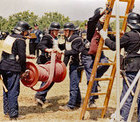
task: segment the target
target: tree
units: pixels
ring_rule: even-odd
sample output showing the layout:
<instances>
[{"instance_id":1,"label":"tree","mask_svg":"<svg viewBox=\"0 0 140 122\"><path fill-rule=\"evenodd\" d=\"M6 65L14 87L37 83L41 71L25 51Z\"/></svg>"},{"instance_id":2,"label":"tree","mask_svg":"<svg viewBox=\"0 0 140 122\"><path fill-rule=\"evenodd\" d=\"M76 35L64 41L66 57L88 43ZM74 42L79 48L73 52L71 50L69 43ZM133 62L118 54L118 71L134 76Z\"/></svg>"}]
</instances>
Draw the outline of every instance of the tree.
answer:
<instances>
[{"instance_id":1,"label":"tree","mask_svg":"<svg viewBox=\"0 0 140 122\"><path fill-rule=\"evenodd\" d=\"M44 16L41 17L38 22L40 26L40 30L41 29L49 28L49 25L53 22L59 22L62 28L64 24L65 23L70 21L69 17L65 17L65 16L57 12L50 12L48 13L44 13Z\"/></svg>"},{"instance_id":2,"label":"tree","mask_svg":"<svg viewBox=\"0 0 140 122\"><path fill-rule=\"evenodd\" d=\"M25 12L20 12L12 15L10 16L9 16L7 24L7 30L10 31L11 31L18 21L27 21L25 22L29 23L29 25L33 26L34 23L37 23L38 20L38 16L36 14L35 16L33 12L29 13L29 11L23 11Z\"/></svg>"},{"instance_id":3,"label":"tree","mask_svg":"<svg viewBox=\"0 0 140 122\"><path fill-rule=\"evenodd\" d=\"M116 27L116 20L114 20L114 21L110 23L110 25L113 31L115 31ZM123 19L120 19L120 30L122 27L123 23ZM130 30L127 26L126 31L127 32Z\"/></svg>"},{"instance_id":4,"label":"tree","mask_svg":"<svg viewBox=\"0 0 140 122\"><path fill-rule=\"evenodd\" d=\"M80 27L83 31L85 29L85 25L87 22L87 20L86 20L80 24Z\"/></svg>"},{"instance_id":5,"label":"tree","mask_svg":"<svg viewBox=\"0 0 140 122\"><path fill-rule=\"evenodd\" d=\"M77 27L78 26L80 30L84 30L85 29L85 25L87 22L87 20L83 21L75 20L77 21L72 21L73 24Z\"/></svg>"},{"instance_id":6,"label":"tree","mask_svg":"<svg viewBox=\"0 0 140 122\"><path fill-rule=\"evenodd\" d=\"M0 31L6 31L7 29L7 20L1 16L0 17Z\"/></svg>"}]
</instances>

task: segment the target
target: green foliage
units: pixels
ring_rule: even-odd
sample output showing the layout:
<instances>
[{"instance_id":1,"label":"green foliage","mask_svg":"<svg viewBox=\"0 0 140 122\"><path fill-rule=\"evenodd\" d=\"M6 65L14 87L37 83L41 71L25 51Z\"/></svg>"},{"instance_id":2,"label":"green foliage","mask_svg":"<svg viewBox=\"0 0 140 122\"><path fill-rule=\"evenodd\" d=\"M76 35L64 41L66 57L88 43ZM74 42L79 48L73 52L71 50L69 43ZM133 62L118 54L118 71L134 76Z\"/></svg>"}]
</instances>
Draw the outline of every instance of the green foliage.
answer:
<instances>
[{"instance_id":1,"label":"green foliage","mask_svg":"<svg viewBox=\"0 0 140 122\"><path fill-rule=\"evenodd\" d=\"M65 17L65 16L57 12L54 12L44 13L44 15L40 18L32 12L26 11L22 12L20 12L12 15L7 18L9 19L6 19L0 16L0 31L6 31L10 32L15 26L18 21L27 21L25 22L29 23L29 24L32 28L33 26L36 22L39 26L41 30L45 29L49 27L50 23L56 21L54 22L59 22L62 28L64 24L65 23L70 21L70 18L69 17Z\"/></svg>"},{"instance_id":2,"label":"green foliage","mask_svg":"<svg viewBox=\"0 0 140 122\"><path fill-rule=\"evenodd\" d=\"M75 20L77 21L71 21L73 22L75 26L78 26L82 31L85 27L85 23L87 23L87 20L83 21Z\"/></svg>"},{"instance_id":3,"label":"green foliage","mask_svg":"<svg viewBox=\"0 0 140 122\"><path fill-rule=\"evenodd\" d=\"M49 28L49 25L53 22L59 22L61 26L62 29L64 24L65 23L70 21L69 17L65 17L65 16L57 12L50 12L48 13L44 13L44 16L41 17L38 22L40 26L40 30L41 29Z\"/></svg>"},{"instance_id":4,"label":"green foliage","mask_svg":"<svg viewBox=\"0 0 140 122\"><path fill-rule=\"evenodd\" d=\"M85 24L87 23L87 20L86 20L80 24L81 31L82 30L86 29L85 28Z\"/></svg>"},{"instance_id":5,"label":"green foliage","mask_svg":"<svg viewBox=\"0 0 140 122\"><path fill-rule=\"evenodd\" d=\"M35 16L33 12L29 13L29 11L23 11L25 12L20 12L12 15L10 16L9 17L6 23L6 25L5 29L6 30L0 29L3 31L7 30L5 31L9 31L10 32L15 26L18 21L25 21L29 23L31 25L33 25L33 23L36 23L38 18L38 17L36 14Z\"/></svg>"},{"instance_id":6,"label":"green foliage","mask_svg":"<svg viewBox=\"0 0 140 122\"><path fill-rule=\"evenodd\" d=\"M110 25L113 31L115 31L116 27L116 20L112 22L111 21ZM121 19L120 22L120 30L121 30L123 23L123 19ZM126 31L127 32L130 30L127 26Z\"/></svg>"},{"instance_id":7,"label":"green foliage","mask_svg":"<svg viewBox=\"0 0 140 122\"><path fill-rule=\"evenodd\" d=\"M17 22L22 20L23 21L27 21L32 28L35 23L37 23L38 24L40 29L43 30L47 28L49 28L49 26L51 23L52 22L59 22L61 26L62 29L64 24L64 23L69 22L70 22L70 18L68 16L66 17L63 15L57 12L55 12L43 13L45 14L41 17L39 17L32 12L26 11L22 11L24 12L20 12L12 15L7 18L9 19L6 19L1 16L0 17L0 31L6 31L10 32L15 26ZM74 24L75 25L79 27L79 29L84 30L85 26L85 23L87 23L87 20L83 21L75 20L77 21L72 21ZM116 25L116 20L112 22L111 21L110 26L111 26L113 31L115 31ZM120 21L120 29L121 29L123 22L122 18ZM126 31L129 31L129 29L128 27Z\"/></svg>"},{"instance_id":8,"label":"green foliage","mask_svg":"<svg viewBox=\"0 0 140 122\"><path fill-rule=\"evenodd\" d=\"M7 20L1 16L0 17L0 30L7 31Z\"/></svg>"}]
</instances>

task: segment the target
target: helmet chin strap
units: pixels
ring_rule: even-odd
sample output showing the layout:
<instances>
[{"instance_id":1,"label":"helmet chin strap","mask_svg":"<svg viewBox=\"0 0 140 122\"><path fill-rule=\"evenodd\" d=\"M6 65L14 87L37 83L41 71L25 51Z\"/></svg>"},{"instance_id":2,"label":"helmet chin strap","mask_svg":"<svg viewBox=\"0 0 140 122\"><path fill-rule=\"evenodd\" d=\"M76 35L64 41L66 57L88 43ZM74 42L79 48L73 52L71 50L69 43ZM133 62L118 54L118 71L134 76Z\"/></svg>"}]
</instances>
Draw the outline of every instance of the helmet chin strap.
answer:
<instances>
[{"instance_id":1,"label":"helmet chin strap","mask_svg":"<svg viewBox=\"0 0 140 122\"><path fill-rule=\"evenodd\" d=\"M66 36L64 37L68 39L73 33L71 35L72 30L69 30L69 33L67 37Z\"/></svg>"},{"instance_id":2,"label":"helmet chin strap","mask_svg":"<svg viewBox=\"0 0 140 122\"><path fill-rule=\"evenodd\" d=\"M72 33L71 35L72 30L69 30L69 33L68 38L72 35Z\"/></svg>"},{"instance_id":3,"label":"helmet chin strap","mask_svg":"<svg viewBox=\"0 0 140 122\"><path fill-rule=\"evenodd\" d=\"M69 33L67 38L71 37L70 36L70 31L69 29Z\"/></svg>"},{"instance_id":4,"label":"helmet chin strap","mask_svg":"<svg viewBox=\"0 0 140 122\"><path fill-rule=\"evenodd\" d=\"M54 31L51 31L51 36L54 38L58 37L54 34Z\"/></svg>"},{"instance_id":5,"label":"helmet chin strap","mask_svg":"<svg viewBox=\"0 0 140 122\"><path fill-rule=\"evenodd\" d=\"M140 29L140 25L138 24L132 25L128 23L127 25L131 30L135 30L139 31Z\"/></svg>"},{"instance_id":6,"label":"helmet chin strap","mask_svg":"<svg viewBox=\"0 0 140 122\"><path fill-rule=\"evenodd\" d=\"M126 25L132 30L132 26L129 24Z\"/></svg>"}]
</instances>

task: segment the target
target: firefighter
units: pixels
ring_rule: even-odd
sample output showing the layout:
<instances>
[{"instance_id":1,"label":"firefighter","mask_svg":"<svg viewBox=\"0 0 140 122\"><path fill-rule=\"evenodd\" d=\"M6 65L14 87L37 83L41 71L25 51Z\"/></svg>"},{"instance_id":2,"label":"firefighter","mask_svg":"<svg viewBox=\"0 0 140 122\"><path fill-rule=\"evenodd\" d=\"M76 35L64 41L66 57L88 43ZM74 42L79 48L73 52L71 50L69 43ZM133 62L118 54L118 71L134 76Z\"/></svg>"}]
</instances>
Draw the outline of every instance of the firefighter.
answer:
<instances>
[{"instance_id":1,"label":"firefighter","mask_svg":"<svg viewBox=\"0 0 140 122\"><path fill-rule=\"evenodd\" d=\"M39 54L39 50L37 48L38 43L41 41L43 35L41 31L40 32L39 28L37 24L34 24L34 29L30 32L35 34L37 38L31 39L30 38L29 48L30 54L35 55L35 53L38 58Z\"/></svg>"},{"instance_id":2,"label":"firefighter","mask_svg":"<svg viewBox=\"0 0 140 122\"><path fill-rule=\"evenodd\" d=\"M128 15L127 24L130 29L130 31L125 33L121 38L120 41L120 48L124 48L126 55L124 59L124 68L126 75L127 79L131 85L136 75L140 69L140 15L136 13L133 12ZM134 97L130 94L120 111L120 113L124 121L128 121L127 120L129 113L133 98ZM101 29L100 33L103 38L105 41L105 45L109 47L112 50L116 50L116 43L109 38L108 36L107 38L107 32L106 32L102 30ZM124 78L123 83L123 87L120 100L122 100L124 96L128 89L128 87ZM138 122L140 121L140 95L139 93L138 102ZM137 86L136 84L133 90L134 90L135 93L136 87Z\"/></svg>"},{"instance_id":3,"label":"firefighter","mask_svg":"<svg viewBox=\"0 0 140 122\"><path fill-rule=\"evenodd\" d=\"M61 47L62 50L63 48L63 46L60 46L58 43L58 33L60 29L60 24L56 22L52 22L50 25L49 30L49 34L45 34L42 39L41 42L40 41L37 47L40 51L41 49L41 55L38 57L37 62L39 64L44 64L51 59L50 52L55 49L55 50L59 51ZM46 96L51 87L55 84L54 83L53 81L50 86L46 89L42 91L36 93L35 98L35 99L37 103L37 105L41 106L48 102L46 99ZM44 83L43 81L40 87L44 86L45 85L45 81Z\"/></svg>"},{"instance_id":4,"label":"firefighter","mask_svg":"<svg viewBox=\"0 0 140 122\"><path fill-rule=\"evenodd\" d=\"M63 111L63 110L66 111L72 110L80 107L81 103L81 95L79 85L80 78L82 73L77 70L79 66L79 53L81 52L83 45L82 38L77 35L77 33L75 33L75 27L73 23L69 22L64 24L64 29L65 45L64 62L66 65L66 67L69 61L69 69L70 85L70 97L67 105L63 106L60 106L59 109Z\"/></svg>"},{"instance_id":5,"label":"firefighter","mask_svg":"<svg viewBox=\"0 0 140 122\"><path fill-rule=\"evenodd\" d=\"M80 36L82 37L83 41L84 44L88 44L86 43L90 44L88 42L86 36L87 38L87 23L85 23L85 27L83 31L81 31ZM88 46L89 48L89 45Z\"/></svg>"},{"instance_id":6,"label":"firefighter","mask_svg":"<svg viewBox=\"0 0 140 122\"><path fill-rule=\"evenodd\" d=\"M87 85L89 82L90 78L94 62L96 53L94 54L92 54L91 48L94 49L99 47L91 47L92 43L91 45L92 42L91 42L95 35L95 33L98 34L96 39L95 37L95 39L97 42L97 44L100 39L100 36L98 32L99 30L103 28L104 23L106 15L106 9L104 9L101 7L97 8L94 12L94 13L93 17L89 18L87 25L87 35L86 40L84 44L85 44L85 49L83 50L81 56L82 54L82 64L84 65L84 69L86 73L87 81ZM99 66L97 69L96 77L100 77L106 72L109 67L110 66ZM89 103L89 107L96 107L96 103L95 105L96 99L99 97L97 96L91 96L90 99ZM100 63L108 63L108 59L104 54L102 51L100 59ZM92 93L97 92L98 92L98 85L99 87L98 81L94 81L93 88L92 86L92 91L91 91ZM111 39L113 37L112 35ZM110 27L109 29L111 30Z\"/></svg>"},{"instance_id":7,"label":"firefighter","mask_svg":"<svg viewBox=\"0 0 140 122\"><path fill-rule=\"evenodd\" d=\"M85 23L85 27L83 31L82 30L80 34L81 36L84 40L85 41L86 40L87 30L87 23Z\"/></svg>"},{"instance_id":8,"label":"firefighter","mask_svg":"<svg viewBox=\"0 0 140 122\"><path fill-rule=\"evenodd\" d=\"M0 64L0 68L3 79L3 81L5 85L8 90L8 92L5 92L3 89L3 104L4 114L10 117L11 121L13 118L14 120L18 118L19 117L18 106L18 98L20 91L20 74L22 74L26 69L26 49L25 36L29 35L28 34L28 31L30 28L29 24L23 21L19 21L14 28L11 35L7 36L7 37L4 41L2 51L1 59Z\"/></svg>"}]
</instances>

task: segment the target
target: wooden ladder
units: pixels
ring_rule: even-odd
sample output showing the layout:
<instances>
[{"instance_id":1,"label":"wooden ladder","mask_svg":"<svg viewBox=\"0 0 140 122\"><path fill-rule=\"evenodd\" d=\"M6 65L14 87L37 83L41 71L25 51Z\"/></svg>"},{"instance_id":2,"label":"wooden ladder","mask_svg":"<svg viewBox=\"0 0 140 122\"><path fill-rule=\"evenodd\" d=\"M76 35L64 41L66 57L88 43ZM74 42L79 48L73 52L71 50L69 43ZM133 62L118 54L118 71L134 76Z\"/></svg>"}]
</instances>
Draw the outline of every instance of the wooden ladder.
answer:
<instances>
[{"instance_id":1,"label":"wooden ladder","mask_svg":"<svg viewBox=\"0 0 140 122\"><path fill-rule=\"evenodd\" d=\"M82 108L80 115L80 120L84 119L84 117L86 110L91 110L102 109L101 117L103 118L107 110L108 105L112 88L116 71L116 57L115 57L113 62L109 63L99 63L99 62L101 55L102 50L106 50L110 49L108 48L103 47L104 43L104 40L101 38L99 42L99 46L96 55L93 67L89 82L85 97ZM127 2L127 6L126 9L125 14L124 16L120 16L121 19L123 19L123 23L120 32L120 36L123 35L126 30L127 24L127 19L129 12L133 9L134 3L135 0L119 0L119 2ZM112 65L112 70L109 78L95 78L96 74L97 68L100 65ZM92 88L94 81L109 81L108 85L107 92L103 93L101 92L95 93L91 93ZM96 95L106 95L105 98L103 106L99 107L89 107L87 106L89 101L90 96L94 96ZM103 29L104 30L106 30L108 28L110 19L112 16L112 18L116 18L116 16L114 15L110 15L113 13L111 12L108 14L107 14ZM116 0L108 0L109 5L113 10L113 8L115 1ZM108 30L108 34L116 34L116 32L109 32Z\"/></svg>"}]
</instances>

